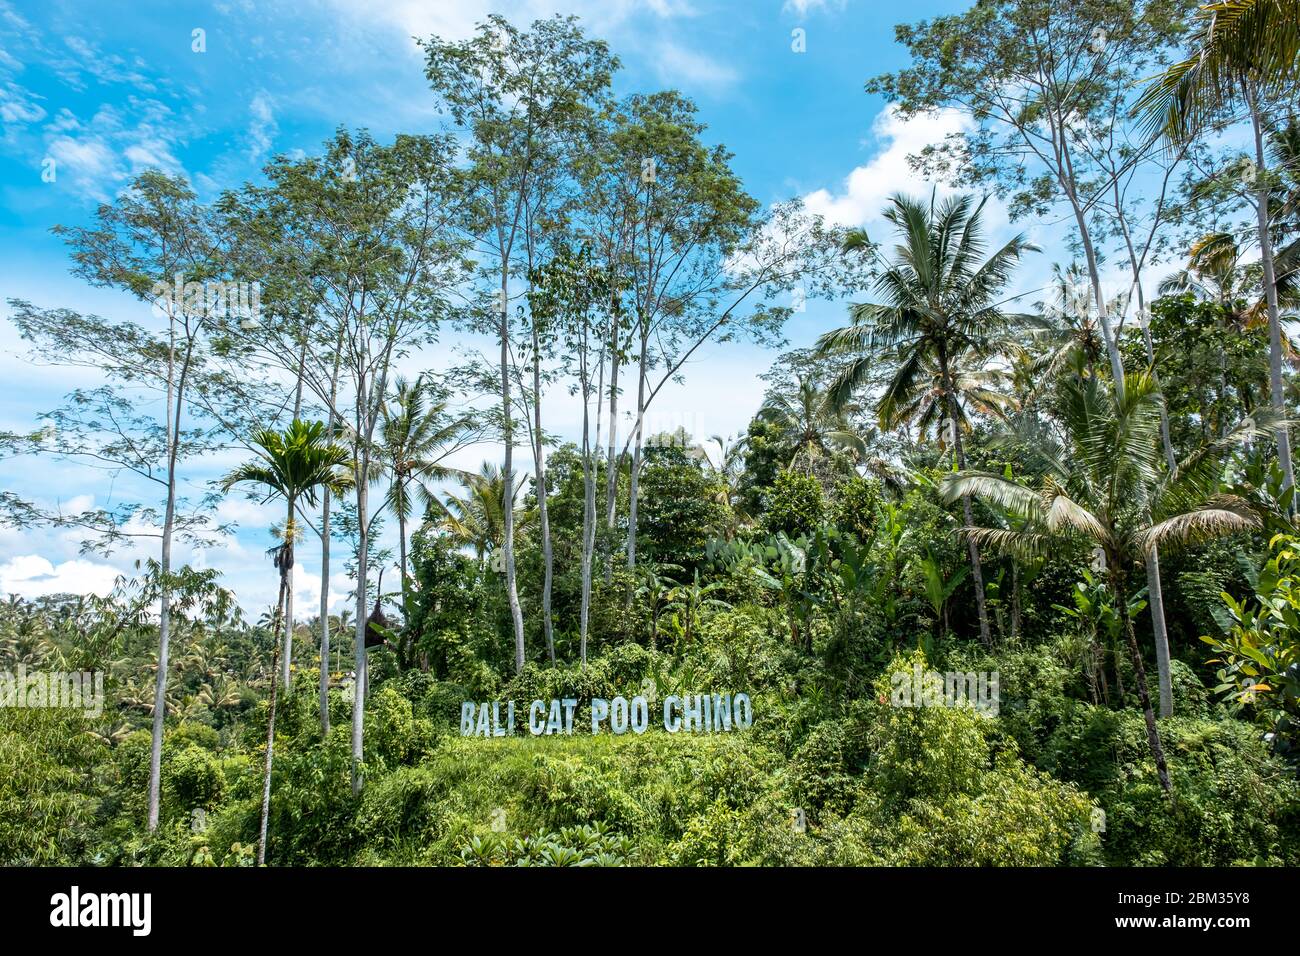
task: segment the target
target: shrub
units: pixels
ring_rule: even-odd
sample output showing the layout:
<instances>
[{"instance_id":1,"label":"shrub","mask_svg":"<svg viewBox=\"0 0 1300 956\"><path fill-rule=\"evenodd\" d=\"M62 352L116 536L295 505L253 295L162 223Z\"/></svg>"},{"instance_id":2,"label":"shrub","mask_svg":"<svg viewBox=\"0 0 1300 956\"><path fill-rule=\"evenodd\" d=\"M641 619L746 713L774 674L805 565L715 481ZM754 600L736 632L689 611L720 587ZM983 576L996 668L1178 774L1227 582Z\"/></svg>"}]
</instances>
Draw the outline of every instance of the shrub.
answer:
<instances>
[{"instance_id":1,"label":"shrub","mask_svg":"<svg viewBox=\"0 0 1300 956\"><path fill-rule=\"evenodd\" d=\"M165 798L176 802L178 811L185 814L194 809L212 809L220 800L225 780L220 761L210 753L197 746L188 746L178 752L173 753L165 763L163 782L166 793Z\"/></svg>"},{"instance_id":2,"label":"shrub","mask_svg":"<svg viewBox=\"0 0 1300 956\"><path fill-rule=\"evenodd\" d=\"M810 535L816 527L823 522L825 515L825 502L821 486L815 477L790 470L784 470L778 475L774 485L764 494L765 512L762 519L764 529L770 534L784 533L792 539Z\"/></svg>"}]
</instances>

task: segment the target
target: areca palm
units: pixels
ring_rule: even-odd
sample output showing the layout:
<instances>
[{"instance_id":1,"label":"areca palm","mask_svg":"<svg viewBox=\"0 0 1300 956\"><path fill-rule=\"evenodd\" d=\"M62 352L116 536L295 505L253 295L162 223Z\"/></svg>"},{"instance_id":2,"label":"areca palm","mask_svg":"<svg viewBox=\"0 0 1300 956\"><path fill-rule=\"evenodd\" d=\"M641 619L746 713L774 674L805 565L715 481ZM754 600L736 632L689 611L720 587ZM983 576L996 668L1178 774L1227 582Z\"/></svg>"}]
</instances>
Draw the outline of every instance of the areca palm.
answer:
<instances>
[{"instance_id":1,"label":"areca palm","mask_svg":"<svg viewBox=\"0 0 1300 956\"><path fill-rule=\"evenodd\" d=\"M1163 789L1172 789L1129 608L1129 577L1143 566L1148 553L1258 528L1260 520L1244 499L1219 493L1219 479L1225 459L1235 447L1270 428L1266 420L1250 419L1178 463L1172 473L1165 468L1160 432L1160 395L1150 374L1131 375L1118 395L1094 378L1068 377L1061 383L1056 417L1066 439L1060 443L1048 431L1035 430L1032 441L1020 443L1042 472L1038 487L1028 487L1000 475L965 470L944 480L944 495L949 501L971 494L1008 515L1010 527L962 529L968 539L995 550L1021 556L1042 556L1069 539L1102 551L1109 586L1119 609L1147 728L1149 745Z\"/></svg>"},{"instance_id":2,"label":"areca palm","mask_svg":"<svg viewBox=\"0 0 1300 956\"><path fill-rule=\"evenodd\" d=\"M348 450L327 440L323 422L304 422L296 418L284 433L265 428L253 436L252 441L259 459L238 467L223 479L222 486L226 492L238 483L258 484L267 490L267 502L281 496L288 505L286 520L280 534L281 544L271 550L279 573L279 608L284 608L284 646L287 677L293 625L290 599L291 579L297 530L295 507L299 500L314 506L322 488L339 495L351 486L351 477L341 469L351 456ZM281 643L274 641L258 858L259 864L265 862L277 698L278 658Z\"/></svg>"},{"instance_id":3,"label":"areca palm","mask_svg":"<svg viewBox=\"0 0 1300 956\"><path fill-rule=\"evenodd\" d=\"M383 407L380 428L381 453L391 480L384 503L399 519L399 567L404 608L407 602L408 587L406 527L417 499L424 506L441 510L441 504L428 486L432 482L457 477L464 473L443 463L449 456L472 441L473 420L468 417L449 417L447 403L439 398L426 378L421 374L413 383L398 377L392 400Z\"/></svg>"},{"instance_id":4,"label":"areca palm","mask_svg":"<svg viewBox=\"0 0 1300 956\"><path fill-rule=\"evenodd\" d=\"M1254 157L1252 188L1270 341L1270 396L1274 414L1281 417L1284 407L1282 371L1283 344L1278 299L1278 277L1273 245L1270 197L1274 189L1267 165L1264 112L1271 97L1288 94L1300 75L1300 0L1223 0L1201 7L1189 43L1191 56L1173 64L1148 87L1136 107L1148 114L1153 130L1176 142L1192 138L1204 124L1243 105L1253 133ZM1277 449L1287 489L1295 484L1288 430L1276 431Z\"/></svg>"},{"instance_id":5,"label":"areca palm","mask_svg":"<svg viewBox=\"0 0 1300 956\"><path fill-rule=\"evenodd\" d=\"M900 240L890 261L884 263L875 287L880 301L851 306L852 325L823 334L817 345L821 355L854 355L830 389L833 402L842 406L867 380L873 364L883 352L897 363L880 402L882 427L895 420L895 413L937 386L935 407L955 423L963 417L955 363L962 362L967 373L979 372L981 361L1009 347L1009 331L1032 320L1004 311L1002 295L1021 256L1036 248L1019 235L987 255L982 215L986 201L958 195L939 202L933 193L928 202L895 195L883 217L895 227ZM982 641L992 643L978 545L972 540L968 545ZM951 429L957 467L965 468L965 455L959 427ZM873 249L865 233L850 234L845 250ZM974 522L968 497L961 501L967 525Z\"/></svg>"}]
</instances>

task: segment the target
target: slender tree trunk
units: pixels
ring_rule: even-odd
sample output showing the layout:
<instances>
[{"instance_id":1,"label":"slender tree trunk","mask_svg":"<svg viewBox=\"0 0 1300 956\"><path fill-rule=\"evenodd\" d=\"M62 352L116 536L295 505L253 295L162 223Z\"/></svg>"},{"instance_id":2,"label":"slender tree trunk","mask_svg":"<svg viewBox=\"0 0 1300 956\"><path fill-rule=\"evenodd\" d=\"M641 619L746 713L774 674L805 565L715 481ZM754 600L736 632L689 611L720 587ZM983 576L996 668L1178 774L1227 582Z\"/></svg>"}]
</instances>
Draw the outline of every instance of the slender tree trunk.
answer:
<instances>
[{"instance_id":1,"label":"slender tree trunk","mask_svg":"<svg viewBox=\"0 0 1300 956\"><path fill-rule=\"evenodd\" d=\"M1144 559L1148 588L1148 603L1152 619L1158 675L1159 701L1159 713L1162 718L1172 716L1173 711L1170 654L1163 603L1163 598L1158 553L1154 550Z\"/></svg>"},{"instance_id":2,"label":"slender tree trunk","mask_svg":"<svg viewBox=\"0 0 1300 956\"><path fill-rule=\"evenodd\" d=\"M368 504L368 454L362 449L357 460L356 494L358 517L358 539L356 605L357 616L354 655L355 665L351 744L352 758L351 773L353 794L359 795L363 785L362 767L364 760L364 716L368 678L368 662L366 640L368 598L367 593L369 531L367 514Z\"/></svg>"},{"instance_id":3,"label":"slender tree trunk","mask_svg":"<svg viewBox=\"0 0 1300 956\"><path fill-rule=\"evenodd\" d=\"M584 406L583 411L583 448L584 494L581 577L580 638L580 661L586 665L596 530L596 485L598 473L597 456L600 450L601 425L604 379L604 348L600 349L598 380L595 392L596 400L596 427L594 444L590 432L590 398L589 367L586 362L587 348L587 331L584 325L582 377Z\"/></svg>"},{"instance_id":4,"label":"slender tree trunk","mask_svg":"<svg viewBox=\"0 0 1300 956\"><path fill-rule=\"evenodd\" d=\"M273 626L273 654L271 672L271 683L268 710L268 725L264 769L257 860L259 866L265 865L268 837L275 727L278 691L277 682L279 674L279 642L274 637L276 630ZM280 615L285 603L290 586L285 568L282 564L275 623L280 624Z\"/></svg>"},{"instance_id":5,"label":"slender tree trunk","mask_svg":"<svg viewBox=\"0 0 1300 956\"><path fill-rule=\"evenodd\" d=\"M633 440L633 456L630 470L626 566L629 571L635 571L637 555L638 507L639 501L639 473L642 461L645 400L645 389L647 377L648 337L644 332L641 339L638 378L637 415ZM629 589L625 599L625 606L630 606L632 593L629 583Z\"/></svg>"},{"instance_id":6,"label":"slender tree trunk","mask_svg":"<svg viewBox=\"0 0 1300 956\"><path fill-rule=\"evenodd\" d=\"M968 539L967 544L972 570L972 583L975 593L981 641L987 646L992 647L992 639L987 610L981 560L978 547L974 541ZM960 432L957 402L947 362L947 355L940 352L941 375L947 394L948 413L952 426L955 453L959 470L964 471L967 465ZM967 528L975 527L970 495L962 495L963 516Z\"/></svg>"},{"instance_id":7,"label":"slender tree trunk","mask_svg":"<svg viewBox=\"0 0 1300 956\"><path fill-rule=\"evenodd\" d=\"M1263 121L1253 89L1248 95L1255 144L1257 227L1269 326L1270 399L1274 412L1280 416L1285 413L1282 367L1282 333L1276 283L1276 275L1268 206L1269 190L1264 144ZM1278 456L1283 472L1283 490L1294 487L1294 478L1289 429L1281 427L1276 434ZM1296 509L1294 500L1288 507L1288 513L1295 514Z\"/></svg>"},{"instance_id":8,"label":"slender tree trunk","mask_svg":"<svg viewBox=\"0 0 1300 956\"><path fill-rule=\"evenodd\" d=\"M291 692L293 643L294 597L293 593L294 581L294 553L292 536L295 532L295 516L296 496L290 496L288 500L288 509L285 530L285 547L289 565L286 572L287 590L284 602L283 637L284 645L281 666L282 670L280 683L285 692Z\"/></svg>"},{"instance_id":9,"label":"slender tree trunk","mask_svg":"<svg viewBox=\"0 0 1300 956\"><path fill-rule=\"evenodd\" d=\"M330 525L331 494L328 485L322 487L323 496L321 526L321 575L320 618L321 622L319 704L323 740L329 736L330 639L329 602L329 584L331 548ZM342 332L340 330L331 379L330 398L326 412L328 417L327 440L332 445L335 435L336 403L342 352Z\"/></svg>"},{"instance_id":10,"label":"slender tree trunk","mask_svg":"<svg viewBox=\"0 0 1300 956\"><path fill-rule=\"evenodd\" d=\"M1169 644L1163 598L1158 550L1153 549L1145 558L1149 605L1152 621L1157 663L1160 717L1172 716L1172 682ZM1177 464L1171 441L1168 412L1155 370L1155 358L1152 338L1148 324L1142 322L1141 327L1149 364L1156 383L1160 407L1162 444L1170 474L1176 472ZM1135 283L1138 294L1139 311L1145 308L1142 287L1135 274ZM1146 516L1150 519L1149 508Z\"/></svg>"},{"instance_id":11,"label":"slender tree trunk","mask_svg":"<svg viewBox=\"0 0 1300 956\"><path fill-rule=\"evenodd\" d=\"M407 520L404 511L399 510L397 515L399 527L399 570L401 586L402 605L404 617L408 615L407 609L409 596L407 574L407 541L406 530Z\"/></svg>"},{"instance_id":12,"label":"slender tree trunk","mask_svg":"<svg viewBox=\"0 0 1300 956\"><path fill-rule=\"evenodd\" d=\"M173 372L175 357L175 315L169 315L169 337L166 412L167 489L161 545L159 584L160 598L159 631L159 650L155 687L151 740L148 827L150 832L156 831L160 818L161 774L161 758L166 712L166 690L169 670L171 557L175 520L176 484L176 466L184 385L190 354L187 347L186 358L178 383L173 389Z\"/></svg>"},{"instance_id":13,"label":"slender tree trunk","mask_svg":"<svg viewBox=\"0 0 1300 956\"><path fill-rule=\"evenodd\" d=\"M321 527L322 553L321 558L320 633L319 707L323 741L329 734L330 640L329 603L330 543L330 512L331 496L328 488L323 488Z\"/></svg>"},{"instance_id":14,"label":"slender tree trunk","mask_svg":"<svg viewBox=\"0 0 1300 956\"><path fill-rule=\"evenodd\" d=\"M172 533L174 524L175 475L169 473L167 498L161 551L160 576L159 652L155 686L151 745L148 826L151 833L157 829L160 816L161 757L166 707L166 689L169 669L170 611L170 586Z\"/></svg>"},{"instance_id":15,"label":"slender tree trunk","mask_svg":"<svg viewBox=\"0 0 1300 956\"><path fill-rule=\"evenodd\" d=\"M1172 788L1159 731L1151 704L1144 665L1128 609L1128 598L1124 584L1123 573L1120 569L1120 558L1111 556L1112 586L1120 611L1126 640L1134 669L1140 703L1142 707L1149 745L1155 764L1160 783L1166 794L1172 797Z\"/></svg>"},{"instance_id":16,"label":"slender tree trunk","mask_svg":"<svg viewBox=\"0 0 1300 956\"><path fill-rule=\"evenodd\" d=\"M606 557L605 579L606 585L612 581L614 557L614 534L616 522L617 478L618 473L617 460L617 432L618 380L620 365L620 355L618 349L618 330L616 318L611 318L613 327L608 422L608 443L605 504L608 545L608 553Z\"/></svg>"},{"instance_id":17,"label":"slender tree trunk","mask_svg":"<svg viewBox=\"0 0 1300 956\"><path fill-rule=\"evenodd\" d=\"M1115 333L1111 326L1106 302L1101 284L1098 257L1093 243L1085 209L1079 198L1077 183L1068 141L1072 133L1067 127L1067 122L1059 113L1051 118L1052 137L1060 158L1060 167L1057 171L1057 177L1067 196L1074 214L1097 308L1099 323L1107 352L1117 393L1121 393L1124 385L1124 369Z\"/></svg>"},{"instance_id":18,"label":"slender tree trunk","mask_svg":"<svg viewBox=\"0 0 1300 956\"><path fill-rule=\"evenodd\" d=\"M504 442L503 493L503 547L508 601L514 626L516 674L522 672L525 660L524 627L516 580L515 545L513 449L513 419L510 395L509 315L507 303L508 289L504 255L501 285L500 346L500 360Z\"/></svg>"},{"instance_id":19,"label":"slender tree trunk","mask_svg":"<svg viewBox=\"0 0 1300 956\"><path fill-rule=\"evenodd\" d=\"M1112 639L1111 656L1114 667L1116 682L1116 687L1120 705L1122 706L1126 693L1125 686L1122 674L1122 656L1119 647L1119 641L1117 637Z\"/></svg>"},{"instance_id":20,"label":"slender tree trunk","mask_svg":"<svg viewBox=\"0 0 1300 956\"><path fill-rule=\"evenodd\" d=\"M552 609L553 557L549 518L546 472L546 452L542 424L542 385L540 369L540 345L537 324L533 323L532 335L533 343L533 386L534 390L533 411L534 422L533 441L535 476L539 514L539 520L543 557L543 577L542 604L543 628L549 661L553 666L556 661L553 630Z\"/></svg>"},{"instance_id":21,"label":"slender tree trunk","mask_svg":"<svg viewBox=\"0 0 1300 956\"><path fill-rule=\"evenodd\" d=\"M288 589L285 603L284 634L284 649L282 657L281 687L287 692L292 692L293 632L294 608L294 567L291 561L288 573ZM298 421L301 416L307 343L305 337L300 351L293 412L293 421ZM288 514L286 532L293 522L297 498L291 497L288 502ZM290 556L292 559L292 543L290 543Z\"/></svg>"},{"instance_id":22,"label":"slender tree trunk","mask_svg":"<svg viewBox=\"0 0 1300 956\"><path fill-rule=\"evenodd\" d=\"M595 510L596 506L595 479L591 448L588 442L584 448L584 505L582 537L580 626L580 660L585 665L587 657L588 634L592 588L592 567L595 538ZM584 412L584 431L587 426Z\"/></svg>"},{"instance_id":23,"label":"slender tree trunk","mask_svg":"<svg viewBox=\"0 0 1300 956\"><path fill-rule=\"evenodd\" d=\"M1021 581L1020 564L1018 559L1012 558L1012 568L1010 626L1011 638L1014 641L1018 639L1021 629Z\"/></svg>"}]
</instances>

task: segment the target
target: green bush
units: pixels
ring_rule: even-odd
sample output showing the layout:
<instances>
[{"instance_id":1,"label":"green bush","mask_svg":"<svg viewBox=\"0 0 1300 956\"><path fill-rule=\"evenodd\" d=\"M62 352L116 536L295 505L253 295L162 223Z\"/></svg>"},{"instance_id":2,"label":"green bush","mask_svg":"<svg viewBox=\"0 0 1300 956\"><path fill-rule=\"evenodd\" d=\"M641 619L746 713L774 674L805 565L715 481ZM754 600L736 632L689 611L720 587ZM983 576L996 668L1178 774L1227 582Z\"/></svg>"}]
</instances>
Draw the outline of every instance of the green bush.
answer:
<instances>
[{"instance_id":1,"label":"green bush","mask_svg":"<svg viewBox=\"0 0 1300 956\"><path fill-rule=\"evenodd\" d=\"M211 809L217 805L221 797L225 780L220 761L210 753L197 746L188 746L178 752L174 752L165 763L163 782L169 801L174 800L181 812L186 813L194 809Z\"/></svg>"},{"instance_id":2,"label":"green bush","mask_svg":"<svg viewBox=\"0 0 1300 956\"><path fill-rule=\"evenodd\" d=\"M792 539L809 535L824 521L826 508L823 492L820 484L815 477L788 469L781 472L773 485L764 495L763 528L770 534L784 533Z\"/></svg>"}]
</instances>

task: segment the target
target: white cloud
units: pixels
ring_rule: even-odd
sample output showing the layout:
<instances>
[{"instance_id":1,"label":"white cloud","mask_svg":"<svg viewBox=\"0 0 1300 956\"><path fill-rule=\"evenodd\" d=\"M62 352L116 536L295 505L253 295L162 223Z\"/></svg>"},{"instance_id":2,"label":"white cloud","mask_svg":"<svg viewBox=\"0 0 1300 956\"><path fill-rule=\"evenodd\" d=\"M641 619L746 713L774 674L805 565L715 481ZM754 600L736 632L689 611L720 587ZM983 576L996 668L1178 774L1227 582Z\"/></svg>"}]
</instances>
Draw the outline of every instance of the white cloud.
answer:
<instances>
[{"instance_id":1,"label":"white cloud","mask_svg":"<svg viewBox=\"0 0 1300 956\"><path fill-rule=\"evenodd\" d=\"M270 150L274 137L278 131L278 126L275 120L270 95L263 90L258 92L251 101L249 108L252 119L248 131L248 159L255 163L262 159Z\"/></svg>"},{"instance_id":2,"label":"white cloud","mask_svg":"<svg viewBox=\"0 0 1300 956\"><path fill-rule=\"evenodd\" d=\"M40 122L46 115L46 110L33 100L41 98L15 82L7 81L0 85L0 121L9 126L16 124Z\"/></svg>"},{"instance_id":3,"label":"white cloud","mask_svg":"<svg viewBox=\"0 0 1300 956\"><path fill-rule=\"evenodd\" d=\"M687 89L701 89L713 93L719 93L733 85L739 78L739 74L733 69L704 54L691 50L666 40L658 46L654 61L656 70L661 81Z\"/></svg>"},{"instance_id":4,"label":"white cloud","mask_svg":"<svg viewBox=\"0 0 1300 956\"><path fill-rule=\"evenodd\" d=\"M181 140L171 110L159 101L130 96L120 108L109 104L102 105L89 121L84 122L68 109L62 109L42 129L45 140L45 156L55 159L57 183L69 183L74 191L99 201L105 201L130 178L149 168L157 168L173 175L184 174L183 165L174 153Z\"/></svg>"},{"instance_id":5,"label":"white cloud","mask_svg":"<svg viewBox=\"0 0 1300 956\"><path fill-rule=\"evenodd\" d=\"M781 11L788 13L794 13L801 18L806 17L809 12L816 10L835 8L841 10L845 8L848 0L786 0Z\"/></svg>"},{"instance_id":6,"label":"white cloud","mask_svg":"<svg viewBox=\"0 0 1300 956\"><path fill-rule=\"evenodd\" d=\"M965 131L971 127L971 120L959 111L948 109L906 120L900 117L892 105L877 115L872 132L881 147L869 162L852 170L844 180L839 190L818 189L803 197L810 212L822 214L829 223L845 226L863 226L877 221L889 198L896 193L928 194L933 185L911 168L908 157L921 151L925 146L941 142L947 136ZM940 185L940 195L952 190ZM990 212L995 204L990 201Z\"/></svg>"},{"instance_id":7,"label":"white cloud","mask_svg":"<svg viewBox=\"0 0 1300 956\"><path fill-rule=\"evenodd\" d=\"M0 593L15 593L28 598L57 593L94 594L104 596L111 591L120 571L111 566L83 559L75 559L62 562L56 566L42 556L30 554L13 557L0 566Z\"/></svg>"},{"instance_id":8,"label":"white cloud","mask_svg":"<svg viewBox=\"0 0 1300 956\"><path fill-rule=\"evenodd\" d=\"M112 178L116 161L114 154L104 141L98 138L77 139L69 136L57 136L47 143L47 155L56 161L56 174L70 174L77 187L103 196L101 184Z\"/></svg>"},{"instance_id":9,"label":"white cloud","mask_svg":"<svg viewBox=\"0 0 1300 956\"><path fill-rule=\"evenodd\" d=\"M173 153L169 144L159 137L146 137L124 149L123 156L131 165L132 175L148 168L157 168L172 172L178 171L182 166Z\"/></svg>"},{"instance_id":10,"label":"white cloud","mask_svg":"<svg viewBox=\"0 0 1300 956\"><path fill-rule=\"evenodd\" d=\"M687 0L458 0L454 3L423 0L325 0L348 19L353 26L383 25L398 30L407 36L424 38L435 34L445 39L461 39L471 35L476 24L485 20L490 13L499 13L519 26L558 14L579 16L588 33L598 36L604 35L638 14L647 13L662 19L692 16L695 10Z\"/></svg>"},{"instance_id":11,"label":"white cloud","mask_svg":"<svg viewBox=\"0 0 1300 956\"><path fill-rule=\"evenodd\" d=\"M152 81L141 72L133 67L141 65L139 59L133 66L117 54L106 54L92 43L78 36L69 36L64 38L65 45L75 54L78 62L72 69L83 69L92 75L103 84L124 83L146 92L154 92L156 88ZM65 68L65 77L76 83L75 74Z\"/></svg>"}]
</instances>

